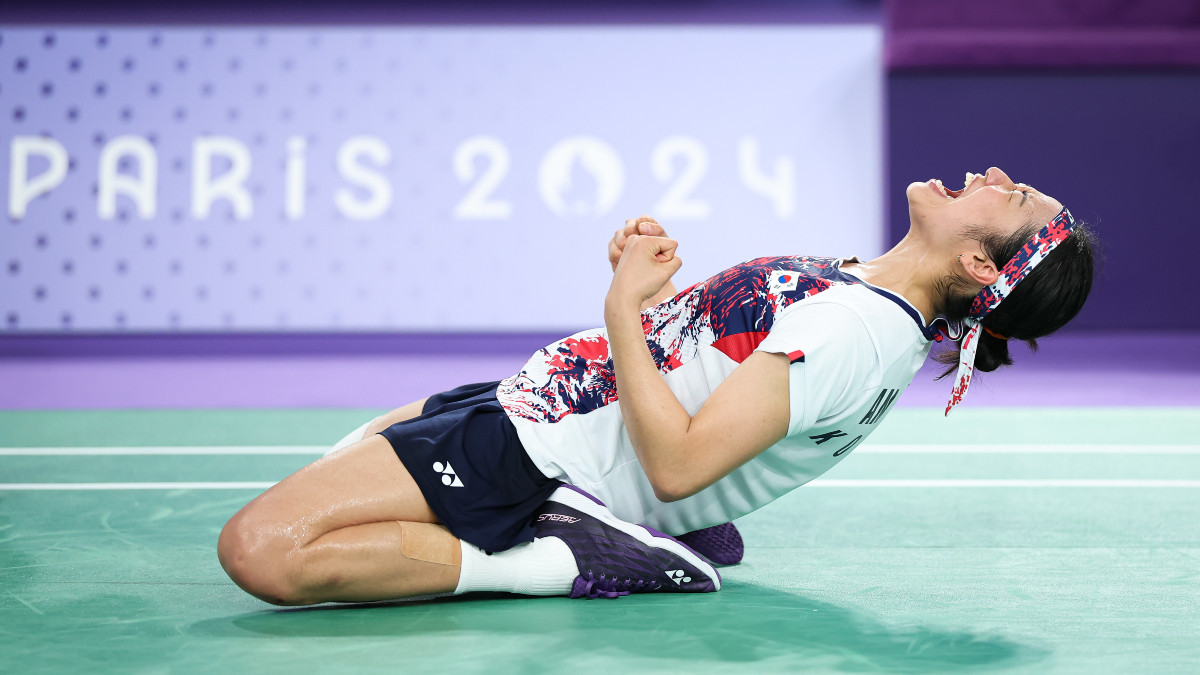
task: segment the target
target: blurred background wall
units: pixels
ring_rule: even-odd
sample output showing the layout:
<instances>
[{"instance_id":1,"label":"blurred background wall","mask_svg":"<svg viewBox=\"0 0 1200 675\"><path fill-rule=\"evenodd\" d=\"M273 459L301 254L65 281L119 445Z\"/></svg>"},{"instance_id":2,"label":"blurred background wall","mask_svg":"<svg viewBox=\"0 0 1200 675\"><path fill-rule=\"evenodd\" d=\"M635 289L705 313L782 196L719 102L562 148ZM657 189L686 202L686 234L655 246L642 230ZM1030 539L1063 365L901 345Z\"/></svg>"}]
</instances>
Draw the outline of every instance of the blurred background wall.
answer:
<instances>
[{"instance_id":1,"label":"blurred background wall","mask_svg":"<svg viewBox=\"0 0 1200 675\"><path fill-rule=\"evenodd\" d=\"M1068 331L1197 330L1186 255L1200 240L1191 206L1192 158L1200 148L1200 2L1188 0L1017 0L1001 5L904 0L586 3L508 2L440 3L94 2L49 0L0 4L0 169L6 205L0 290L0 351L5 355L160 353L164 354L401 351L446 343L472 349L527 343L598 323L607 274L603 243L624 216L656 213L688 250L684 284L753 254L798 253L875 255L897 240L907 226L902 188L912 180L955 177L993 165L1059 198L1098 230L1108 258L1089 305ZM152 201L142 172L152 162L157 173Z\"/></svg>"},{"instance_id":2,"label":"blurred background wall","mask_svg":"<svg viewBox=\"0 0 1200 675\"><path fill-rule=\"evenodd\" d=\"M1096 288L1080 316L1065 331L1126 330L1196 330L1200 325L1191 293L1191 265L1175 259L1200 245L1200 221L1192 204L1200 132L1200 3L1193 0L1018 0L1002 3L951 3L932 0L890 0L886 3L888 228L894 239L904 231L906 210L900 183L925 176L954 176L965 168L999 165L1015 178L1052 194L1099 231L1107 258Z\"/></svg>"},{"instance_id":3,"label":"blurred background wall","mask_svg":"<svg viewBox=\"0 0 1200 675\"><path fill-rule=\"evenodd\" d=\"M624 219L651 212L688 245L681 288L751 256L790 251L871 256L883 251L882 32L878 24L825 13L778 23L608 23L603 18L526 26L519 17L537 15L538 7L513 5L506 21L468 25L438 22L438 12L359 24L355 12L329 17L336 25L197 24L185 7L140 17L137 25L90 24L40 7L25 25L8 25L2 37L10 160L0 170L7 193L6 273L0 280L10 334L546 332L564 334L598 324L608 279L607 240Z\"/></svg>"}]
</instances>

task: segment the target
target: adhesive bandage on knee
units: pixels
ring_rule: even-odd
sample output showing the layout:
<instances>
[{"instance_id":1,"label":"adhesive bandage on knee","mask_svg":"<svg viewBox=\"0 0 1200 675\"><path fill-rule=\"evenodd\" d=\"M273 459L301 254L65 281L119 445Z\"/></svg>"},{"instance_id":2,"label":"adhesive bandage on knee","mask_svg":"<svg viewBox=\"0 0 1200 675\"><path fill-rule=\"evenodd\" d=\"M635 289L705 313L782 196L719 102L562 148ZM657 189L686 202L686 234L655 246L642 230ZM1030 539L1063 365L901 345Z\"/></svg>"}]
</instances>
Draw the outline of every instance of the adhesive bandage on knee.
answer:
<instances>
[{"instance_id":1,"label":"adhesive bandage on knee","mask_svg":"<svg viewBox=\"0 0 1200 675\"><path fill-rule=\"evenodd\" d=\"M445 527L435 524L398 521L401 532L401 553L405 558L422 562L456 567L460 565L460 542Z\"/></svg>"},{"instance_id":2,"label":"adhesive bandage on knee","mask_svg":"<svg viewBox=\"0 0 1200 675\"><path fill-rule=\"evenodd\" d=\"M325 455L331 454L362 440L368 427L376 420L372 420L362 425L340 440L330 449L326 451Z\"/></svg>"}]
</instances>

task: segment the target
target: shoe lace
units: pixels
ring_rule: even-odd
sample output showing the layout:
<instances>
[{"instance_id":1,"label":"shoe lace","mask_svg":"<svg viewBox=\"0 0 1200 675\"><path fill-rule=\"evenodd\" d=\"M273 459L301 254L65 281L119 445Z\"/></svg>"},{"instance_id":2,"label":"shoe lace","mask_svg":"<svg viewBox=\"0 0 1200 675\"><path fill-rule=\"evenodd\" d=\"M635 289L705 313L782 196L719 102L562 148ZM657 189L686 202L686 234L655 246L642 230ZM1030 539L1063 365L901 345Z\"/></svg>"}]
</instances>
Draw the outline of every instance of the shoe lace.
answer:
<instances>
[{"instance_id":1,"label":"shoe lace","mask_svg":"<svg viewBox=\"0 0 1200 675\"><path fill-rule=\"evenodd\" d=\"M579 593L589 598L615 598L637 592L657 590L661 585L657 580L634 579L630 578L621 579L616 576L608 576L602 573L597 577L591 570L580 576L584 582L583 588L576 588Z\"/></svg>"}]
</instances>

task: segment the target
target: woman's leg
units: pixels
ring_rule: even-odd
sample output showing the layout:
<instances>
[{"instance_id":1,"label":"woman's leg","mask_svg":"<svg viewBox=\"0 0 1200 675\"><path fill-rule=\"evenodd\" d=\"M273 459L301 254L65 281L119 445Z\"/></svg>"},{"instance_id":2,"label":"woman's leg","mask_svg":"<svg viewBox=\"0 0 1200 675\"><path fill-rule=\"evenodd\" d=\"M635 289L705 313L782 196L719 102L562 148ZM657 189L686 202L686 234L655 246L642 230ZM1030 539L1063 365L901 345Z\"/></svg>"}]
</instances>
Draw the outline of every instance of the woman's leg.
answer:
<instances>
[{"instance_id":1,"label":"woman's leg","mask_svg":"<svg viewBox=\"0 0 1200 675\"><path fill-rule=\"evenodd\" d=\"M384 435L373 435L304 468L275 485L234 515L220 534L217 551L223 568L241 588L265 601L282 605L372 601L441 594L496 591L535 595L591 596L595 586L610 597L632 591L672 589L654 578L665 570L700 584L695 588L681 586L674 576L667 577L682 591L719 589L707 580L716 572L674 540L615 519L601 504L565 486L557 489L543 506L552 510L537 516L535 540L492 555L457 539L439 524L418 486ZM637 588L609 587L620 580L630 585L637 578ZM580 559L588 563L587 580L581 576Z\"/></svg>"},{"instance_id":2,"label":"woman's leg","mask_svg":"<svg viewBox=\"0 0 1200 675\"><path fill-rule=\"evenodd\" d=\"M437 520L415 483L384 436L375 435L307 466L263 493L235 515L223 529L217 546L221 564L233 580L246 591L273 604L294 605L334 601L369 601L453 592L459 579L460 544Z\"/></svg>"}]
</instances>

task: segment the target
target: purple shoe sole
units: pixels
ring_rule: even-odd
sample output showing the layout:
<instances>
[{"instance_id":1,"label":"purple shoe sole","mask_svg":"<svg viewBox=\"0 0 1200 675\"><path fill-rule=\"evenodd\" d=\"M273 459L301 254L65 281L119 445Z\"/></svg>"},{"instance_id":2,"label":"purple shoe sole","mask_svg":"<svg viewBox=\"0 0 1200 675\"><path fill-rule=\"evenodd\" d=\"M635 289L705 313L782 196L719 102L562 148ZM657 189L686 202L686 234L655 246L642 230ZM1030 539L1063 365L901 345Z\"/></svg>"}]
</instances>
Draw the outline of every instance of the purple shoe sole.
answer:
<instances>
[{"instance_id":1,"label":"purple shoe sole","mask_svg":"<svg viewBox=\"0 0 1200 675\"><path fill-rule=\"evenodd\" d=\"M721 565L731 565L739 563L744 555L744 543L739 531L731 522L697 530L681 535L677 539L705 557L713 563Z\"/></svg>"}]
</instances>

